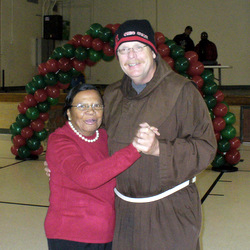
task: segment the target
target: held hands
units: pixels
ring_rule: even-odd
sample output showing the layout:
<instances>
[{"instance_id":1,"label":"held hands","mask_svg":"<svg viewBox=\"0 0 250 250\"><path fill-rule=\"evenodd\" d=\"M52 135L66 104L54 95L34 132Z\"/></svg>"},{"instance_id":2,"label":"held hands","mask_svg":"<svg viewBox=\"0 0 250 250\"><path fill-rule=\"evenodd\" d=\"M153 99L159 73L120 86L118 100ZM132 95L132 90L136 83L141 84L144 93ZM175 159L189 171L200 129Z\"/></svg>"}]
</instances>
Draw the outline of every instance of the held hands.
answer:
<instances>
[{"instance_id":1,"label":"held hands","mask_svg":"<svg viewBox=\"0 0 250 250\"><path fill-rule=\"evenodd\" d=\"M133 145L138 151L148 155L159 156L159 142L157 138L156 139L156 135L160 135L157 128L151 126L147 123L143 123L139 125L140 127L137 132L135 137L132 143Z\"/></svg>"}]
</instances>

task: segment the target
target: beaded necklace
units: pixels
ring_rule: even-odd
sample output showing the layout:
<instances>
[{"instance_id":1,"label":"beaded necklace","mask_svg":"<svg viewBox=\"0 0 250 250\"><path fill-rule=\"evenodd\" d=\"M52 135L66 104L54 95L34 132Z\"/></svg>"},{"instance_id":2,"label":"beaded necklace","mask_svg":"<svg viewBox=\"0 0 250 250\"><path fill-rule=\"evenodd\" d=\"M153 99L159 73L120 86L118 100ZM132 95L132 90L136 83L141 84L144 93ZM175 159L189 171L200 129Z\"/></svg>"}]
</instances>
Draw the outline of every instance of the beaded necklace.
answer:
<instances>
[{"instance_id":1,"label":"beaded necklace","mask_svg":"<svg viewBox=\"0 0 250 250\"><path fill-rule=\"evenodd\" d=\"M93 139L88 139L78 132L70 121L68 121L69 124L71 128L75 133L76 134L83 140L90 143L97 141L99 137L99 132L100 131L96 130L96 137Z\"/></svg>"}]
</instances>

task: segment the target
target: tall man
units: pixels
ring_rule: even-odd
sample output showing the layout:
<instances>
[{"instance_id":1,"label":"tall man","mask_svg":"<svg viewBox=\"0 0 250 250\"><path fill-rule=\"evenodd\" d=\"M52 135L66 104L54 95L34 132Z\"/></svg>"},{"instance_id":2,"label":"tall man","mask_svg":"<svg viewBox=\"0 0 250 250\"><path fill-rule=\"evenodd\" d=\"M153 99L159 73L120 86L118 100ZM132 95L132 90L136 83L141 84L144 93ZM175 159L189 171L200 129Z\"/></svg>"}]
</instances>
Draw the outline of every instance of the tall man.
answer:
<instances>
[{"instance_id":1,"label":"tall man","mask_svg":"<svg viewBox=\"0 0 250 250\"><path fill-rule=\"evenodd\" d=\"M117 177L116 204L116 226L113 244L113 250L151 250L155 249L168 250L188 250L199 249L199 235L201 227L201 205L194 177L208 166L215 156L217 146L211 121L205 102L192 82L174 72L158 55L154 38L154 32L148 20L130 20L123 23L116 32L115 41L115 51L121 67L124 72L123 78L117 82L107 87L104 96L105 107L104 116L104 122L109 138L109 149L111 154L129 144L136 133L138 146L142 152L142 157L127 170ZM144 122L158 128L160 134L158 137ZM140 131L135 130L141 124Z\"/></svg>"}]
</instances>

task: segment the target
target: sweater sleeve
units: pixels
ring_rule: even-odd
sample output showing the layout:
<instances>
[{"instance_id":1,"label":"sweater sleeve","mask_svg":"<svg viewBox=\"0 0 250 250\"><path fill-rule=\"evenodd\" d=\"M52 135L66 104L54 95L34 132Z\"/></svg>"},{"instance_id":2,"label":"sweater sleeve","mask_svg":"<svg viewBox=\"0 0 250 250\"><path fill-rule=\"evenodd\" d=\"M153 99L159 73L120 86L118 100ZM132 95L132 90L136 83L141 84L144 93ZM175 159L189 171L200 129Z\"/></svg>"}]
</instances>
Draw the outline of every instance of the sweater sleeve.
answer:
<instances>
[{"instance_id":1,"label":"sweater sleeve","mask_svg":"<svg viewBox=\"0 0 250 250\"><path fill-rule=\"evenodd\" d=\"M214 158L217 150L217 144L210 116L206 104L198 91L191 84L187 84L183 89L177 101L176 115L177 125L177 137L171 141L160 141L160 155L159 159L161 176L161 181L163 186L167 184L172 183L173 186L192 178L206 168Z\"/></svg>"},{"instance_id":2,"label":"sweater sleeve","mask_svg":"<svg viewBox=\"0 0 250 250\"><path fill-rule=\"evenodd\" d=\"M46 160L50 169L53 175L53 171L60 171L64 175L65 175L75 183L82 187L86 189L94 189L99 187L107 182L131 166L141 156L136 149L132 144L118 151L111 156L96 162L90 165L82 154L78 147L69 137L55 134L52 134L49 139L47 152L46 155ZM89 152L86 152L87 155Z\"/></svg>"}]
</instances>

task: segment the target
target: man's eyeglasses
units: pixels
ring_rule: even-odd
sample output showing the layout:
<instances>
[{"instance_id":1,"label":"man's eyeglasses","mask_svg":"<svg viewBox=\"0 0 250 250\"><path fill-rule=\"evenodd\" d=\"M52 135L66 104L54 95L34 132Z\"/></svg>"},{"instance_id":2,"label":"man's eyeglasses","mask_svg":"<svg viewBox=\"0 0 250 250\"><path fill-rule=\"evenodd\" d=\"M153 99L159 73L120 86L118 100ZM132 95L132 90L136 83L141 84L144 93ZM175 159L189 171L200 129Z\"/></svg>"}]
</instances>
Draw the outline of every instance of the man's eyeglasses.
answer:
<instances>
[{"instance_id":1,"label":"man's eyeglasses","mask_svg":"<svg viewBox=\"0 0 250 250\"><path fill-rule=\"evenodd\" d=\"M122 55L128 54L132 49L134 53L138 53L142 52L143 48L148 46L146 45L144 46L136 46L132 48L125 47L125 48L120 49L116 50Z\"/></svg>"},{"instance_id":2,"label":"man's eyeglasses","mask_svg":"<svg viewBox=\"0 0 250 250\"><path fill-rule=\"evenodd\" d=\"M95 110L102 110L104 107L104 105L100 104L91 104L93 105L85 104L78 104L76 105L71 105L71 107L76 107L78 110L83 111L87 111L91 108L90 107Z\"/></svg>"}]
</instances>

